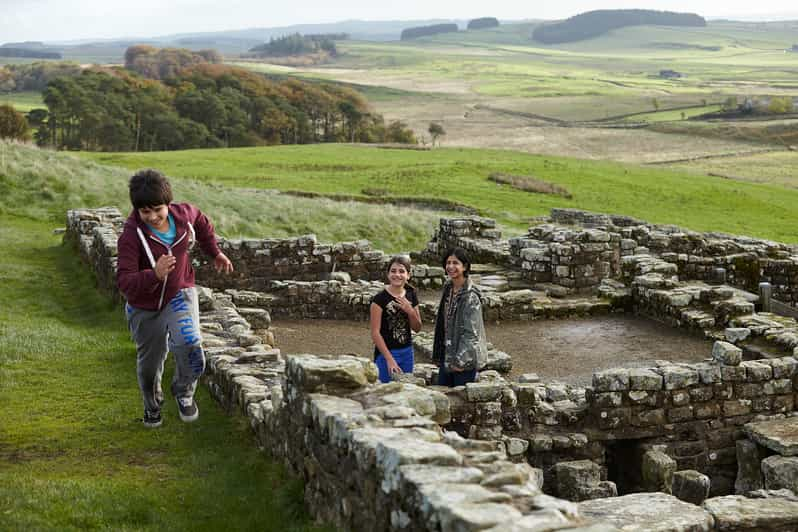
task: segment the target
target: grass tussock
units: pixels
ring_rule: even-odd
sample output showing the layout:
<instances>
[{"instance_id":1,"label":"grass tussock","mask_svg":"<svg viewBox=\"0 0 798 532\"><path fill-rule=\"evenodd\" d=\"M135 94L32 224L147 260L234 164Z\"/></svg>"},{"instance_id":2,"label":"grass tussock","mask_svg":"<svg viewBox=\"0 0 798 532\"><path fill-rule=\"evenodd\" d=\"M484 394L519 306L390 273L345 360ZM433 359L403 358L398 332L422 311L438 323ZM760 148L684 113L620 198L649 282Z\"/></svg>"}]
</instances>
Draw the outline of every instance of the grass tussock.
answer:
<instances>
[{"instance_id":1,"label":"grass tussock","mask_svg":"<svg viewBox=\"0 0 798 532\"><path fill-rule=\"evenodd\" d=\"M506 184L516 189L528 192L560 196L569 199L573 198L571 193L564 187L529 176L512 175L496 172L498 173L491 173L488 177L489 180L500 184Z\"/></svg>"}]
</instances>

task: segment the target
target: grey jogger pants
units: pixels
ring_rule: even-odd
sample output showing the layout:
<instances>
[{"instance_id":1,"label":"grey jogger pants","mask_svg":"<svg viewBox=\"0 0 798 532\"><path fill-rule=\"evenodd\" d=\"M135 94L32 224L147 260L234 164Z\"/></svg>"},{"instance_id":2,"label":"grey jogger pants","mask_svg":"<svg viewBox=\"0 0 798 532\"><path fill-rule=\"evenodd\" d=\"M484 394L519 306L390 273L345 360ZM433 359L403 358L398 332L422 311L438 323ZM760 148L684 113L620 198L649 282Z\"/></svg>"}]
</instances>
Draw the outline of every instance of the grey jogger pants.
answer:
<instances>
[{"instance_id":1,"label":"grey jogger pants","mask_svg":"<svg viewBox=\"0 0 798 532\"><path fill-rule=\"evenodd\" d=\"M145 409L151 412L159 411L163 396L161 381L167 353L171 351L175 359L176 367L171 387L172 394L176 397L193 397L197 381L203 372L205 365L205 357L201 345L201 341L198 302L195 287L183 289L159 311L153 311L138 309L126 304L125 309L130 331L137 348L137 375Z\"/></svg>"}]
</instances>

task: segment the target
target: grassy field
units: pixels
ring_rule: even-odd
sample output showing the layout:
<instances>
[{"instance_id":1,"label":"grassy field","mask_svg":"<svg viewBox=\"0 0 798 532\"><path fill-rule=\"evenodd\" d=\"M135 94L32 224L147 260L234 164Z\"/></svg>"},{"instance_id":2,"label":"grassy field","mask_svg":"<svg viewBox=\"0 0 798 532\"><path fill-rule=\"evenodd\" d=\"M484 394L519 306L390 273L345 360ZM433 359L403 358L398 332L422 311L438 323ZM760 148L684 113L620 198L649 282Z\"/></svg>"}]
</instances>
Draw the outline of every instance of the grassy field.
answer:
<instances>
[{"instance_id":1,"label":"grassy field","mask_svg":"<svg viewBox=\"0 0 798 532\"><path fill-rule=\"evenodd\" d=\"M2 213L0 221L0 399L0 529L5 530L313 530L302 508L301 485L291 479L251 443L246 419L226 416L201 386L197 394L202 413L199 423L181 424L171 396L165 405L164 426L153 431L141 427L141 402L135 376L135 350L127 332L122 311L96 292L92 278L73 250L60 244L60 238L52 234L52 223ZM164 380L171 379L170 362Z\"/></svg>"},{"instance_id":2,"label":"grassy field","mask_svg":"<svg viewBox=\"0 0 798 532\"><path fill-rule=\"evenodd\" d=\"M711 21L703 28L642 26L625 28L585 41L547 46L529 39L536 24L510 24L488 30L451 33L405 42L341 41L338 56L332 64L296 69L249 62L246 67L261 71L345 82L363 87L375 109L389 120L402 119L423 138L431 120L440 123L447 133L443 144L460 147L513 149L530 153L641 163L747 155L769 140L761 135L705 135L693 128L632 130L585 128L585 123L600 121L605 124L615 122L680 123L696 114L716 109L730 95L742 102L748 96L786 95L798 97L798 72L794 67L798 54L785 51L795 43L795 23L746 23ZM679 79L664 79L658 74L665 69L681 72ZM550 127L564 122L573 127Z\"/></svg>"},{"instance_id":3,"label":"grassy field","mask_svg":"<svg viewBox=\"0 0 798 532\"><path fill-rule=\"evenodd\" d=\"M405 251L422 248L430 237L442 212L401 207L294 197L255 189L233 189L219 185L222 181L180 179L174 172L173 185L177 201L189 201L199 206L211 217L219 233L229 238L248 237L283 237L314 233L323 243L368 238L377 249L388 251ZM47 221L54 226L63 225L67 208L114 206L126 214L130 209L126 187L131 171L92 163L72 155L13 144L0 142L0 214L12 214ZM142 166L155 166L156 160L139 160ZM391 231L385 231L385 218L393 220Z\"/></svg>"},{"instance_id":4,"label":"grassy field","mask_svg":"<svg viewBox=\"0 0 798 532\"><path fill-rule=\"evenodd\" d=\"M795 223L794 206L798 192L781 187L752 184L655 168L575 159L532 155L498 150L440 149L428 151L393 150L347 144L129 154L83 153L80 157L132 169L145 165L158 167L170 175L202 182L252 188L311 191L329 194L357 194L368 188L382 189L385 195L443 198L473 206L508 227L524 228L530 217L547 213L551 207L571 207L636 216L653 222L678 224L696 230L717 230L798 243L798 227ZM494 172L530 176L565 187L573 196L572 200L522 192L488 181L488 175Z\"/></svg>"},{"instance_id":5,"label":"grassy field","mask_svg":"<svg viewBox=\"0 0 798 532\"><path fill-rule=\"evenodd\" d=\"M37 92L29 91L28 92L0 93L0 104L10 104L19 112L25 113L35 108L46 108L42 100L41 93Z\"/></svg>"}]
</instances>

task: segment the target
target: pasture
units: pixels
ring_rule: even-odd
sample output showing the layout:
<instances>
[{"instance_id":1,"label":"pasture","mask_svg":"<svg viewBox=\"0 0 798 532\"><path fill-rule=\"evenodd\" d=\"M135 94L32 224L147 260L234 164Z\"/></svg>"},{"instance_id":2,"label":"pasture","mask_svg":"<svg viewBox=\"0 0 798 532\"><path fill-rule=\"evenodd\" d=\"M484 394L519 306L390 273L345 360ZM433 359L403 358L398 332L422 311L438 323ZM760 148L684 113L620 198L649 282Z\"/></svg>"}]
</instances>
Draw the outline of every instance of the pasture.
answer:
<instances>
[{"instance_id":1,"label":"pasture","mask_svg":"<svg viewBox=\"0 0 798 532\"><path fill-rule=\"evenodd\" d=\"M32 91L28 91L26 92L4 93L0 93L0 104L8 104L13 106L18 112L26 113L35 108L46 108L43 102L41 93Z\"/></svg>"},{"instance_id":2,"label":"pasture","mask_svg":"<svg viewBox=\"0 0 798 532\"><path fill-rule=\"evenodd\" d=\"M795 23L747 23L712 21L705 28L628 27L585 41L547 46L529 39L536 23L512 24L482 31L461 31L405 42L339 41L339 56L330 64L304 68L289 68L253 62L241 65L260 72L353 83L388 120L403 120L428 142L427 127L432 120L441 123L447 133L441 140L446 146L511 149L531 153L642 163L720 158L729 160L761 151L770 141L761 135L702 134L691 119L700 114L717 110L728 97L779 95L798 96L798 54L786 51L795 43ZM604 127L631 122L681 124L686 127L633 129ZM659 76L661 70L676 70L682 77L669 79ZM784 143L777 142L774 147L784 149Z\"/></svg>"},{"instance_id":3,"label":"pasture","mask_svg":"<svg viewBox=\"0 0 798 532\"><path fill-rule=\"evenodd\" d=\"M784 187L741 182L654 167L570 158L531 155L507 150L448 148L423 151L361 146L328 144L309 146L290 146L147 153L81 153L80 157L102 163L134 169L146 166L158 167L169 175L202 183L261 189L293 190L335 195L367 195L367 191L377 189L384 196L444 199L474 207L483 215L494 218L510 230L524 230L532 217L547 214L552 207L569 207L631 215L653 222L678 224L695 230L716 230L798 243L798 229L794 222L794 207L798 192ZM573 199L521 191L490 181L487 177L494 172L531 177L558 185L571 193Z\"/></svg>"}]
</instances>

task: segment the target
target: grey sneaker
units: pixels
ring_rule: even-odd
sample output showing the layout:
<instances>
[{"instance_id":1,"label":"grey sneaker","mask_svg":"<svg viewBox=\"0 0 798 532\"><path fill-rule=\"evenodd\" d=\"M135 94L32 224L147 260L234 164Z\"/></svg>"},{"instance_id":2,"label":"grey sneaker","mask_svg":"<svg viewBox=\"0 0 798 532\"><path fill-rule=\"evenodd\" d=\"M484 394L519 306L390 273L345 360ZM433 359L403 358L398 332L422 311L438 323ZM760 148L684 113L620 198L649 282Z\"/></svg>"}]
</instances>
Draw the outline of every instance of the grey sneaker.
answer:
<instances>
[{"instance_id":1,"label":"grey sneaker","mask_svg":"<svg viewBox=\"0 0 798 532\"><path fill-rule=\"evenodd\" d=\"M199 414L197 405L193 398L187 397L176 397L180 419L185 422L191 422L197 420Z\"/></svg>"},{"instance_id":2,"label":"grey sneaker","mask_svg":"<svg viewBox=\"0 0 798 532\"><path fill-rule=\"evenodd\" d=\"M142 421L144 426L149 428L153 428L160 427L162 423L162 417L160 411L151 412L145 409L144 414Z\"/></svg>"}]
</instances>

